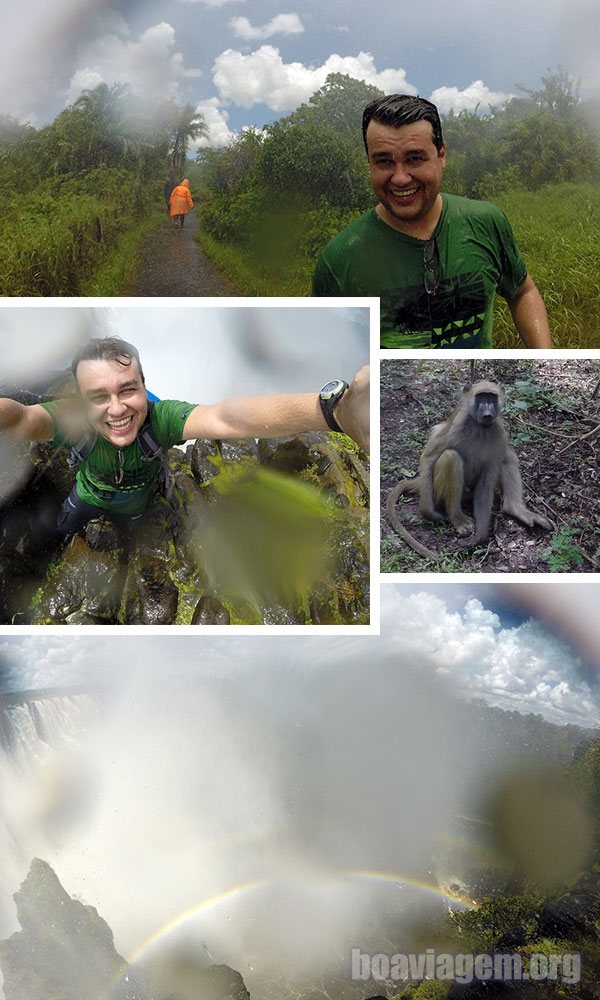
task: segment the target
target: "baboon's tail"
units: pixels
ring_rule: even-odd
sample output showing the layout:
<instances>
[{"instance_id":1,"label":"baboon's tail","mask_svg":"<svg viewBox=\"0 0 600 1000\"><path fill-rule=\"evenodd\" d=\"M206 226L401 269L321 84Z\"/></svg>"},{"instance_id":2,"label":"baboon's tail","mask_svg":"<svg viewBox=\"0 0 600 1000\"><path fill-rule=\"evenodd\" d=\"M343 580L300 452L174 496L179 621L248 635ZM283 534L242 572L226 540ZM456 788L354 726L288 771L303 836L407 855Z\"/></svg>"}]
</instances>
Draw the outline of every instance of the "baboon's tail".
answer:
<instances>
[{"instance_id":1,"label":"baboon's tail","mask_svg":"<svg viewBox=\"0 0 600 1000\"><path fill-rule=\"evenodd\" d=\"M402 523L396 510L396 505L399 497L404 494L418 492L419 486L419 477L409 480L402 480L394 487L388 496L387 501L386 509L388 520L391 526L408 545L416 552L423 557L431 560L438 561L438 555L416 540L408 530Z\"/></svg>"}]
</instances>

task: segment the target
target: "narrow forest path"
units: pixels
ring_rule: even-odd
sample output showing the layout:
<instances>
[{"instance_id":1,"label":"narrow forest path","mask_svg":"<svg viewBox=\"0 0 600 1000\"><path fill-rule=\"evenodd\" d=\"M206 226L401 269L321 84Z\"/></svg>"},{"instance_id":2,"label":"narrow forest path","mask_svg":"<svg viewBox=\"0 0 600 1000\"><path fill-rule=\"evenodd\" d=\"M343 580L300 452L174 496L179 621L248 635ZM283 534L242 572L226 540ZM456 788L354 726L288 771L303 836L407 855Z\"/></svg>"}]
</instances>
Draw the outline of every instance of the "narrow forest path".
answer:
<instances>
[{"instance_id":1,"label":"narrow forest path","mask_svg":"<svg viewBox=\"0 0 600 1000\"><path fill-rule=\"evenodd\" d=\"M216 270L194 238L199 224L194 209L186 218L183 229L165 217L165 225L146 238L142 244L138 270L126 293L135 296L234 296L239 294Z\"/></svg>"}]
</instances>

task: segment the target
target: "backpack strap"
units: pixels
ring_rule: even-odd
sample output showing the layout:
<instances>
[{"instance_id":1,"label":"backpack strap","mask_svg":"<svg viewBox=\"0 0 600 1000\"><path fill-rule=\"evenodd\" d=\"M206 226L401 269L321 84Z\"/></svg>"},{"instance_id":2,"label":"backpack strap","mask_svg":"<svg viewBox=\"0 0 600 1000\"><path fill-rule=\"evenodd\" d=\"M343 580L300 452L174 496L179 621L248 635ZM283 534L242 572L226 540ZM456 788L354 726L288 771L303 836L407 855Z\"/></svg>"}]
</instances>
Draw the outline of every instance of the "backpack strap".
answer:
<instances>
[{"instance_id":1,"label":"backpack strap","mask_svg":"<svg viewBox=\"0 0 600 1000\"><path fill-rule=\"evenodd\" d=\"M138 434L137 439L143 459L146 461L162 460L164 452L156 437L153 429L151 420L154 407L154 400L147 398L147 413L146 418Z\"/></svg>"},{"instance_id":2,"label":"backpack strap","mask_svg":"<svg viewBox=\"0 0 600 1000\"><path fill-rule=\"evenodd\" d=\"M166 499L171 500L173 494L174 482L169 469L165 451L156 438L151 419L155 404L154 400L149 398L147 402L148 410L146 419L138 434L137 440L143 461L159 461L161 465L161 489Z\"/></svg>"},{"instance_id":3,"label":"backpack strap","mask_svg":"<svg viewBox=\"0 0 600 1000\"><path fill-rule=\"evenodd\" d=\"M67 457L67 463L69 468L73 469L87 458L93 449L98 439L98 435L90 429L84 433L84 434L76 444L72 446Z\"/></svg>"}]
</instances>

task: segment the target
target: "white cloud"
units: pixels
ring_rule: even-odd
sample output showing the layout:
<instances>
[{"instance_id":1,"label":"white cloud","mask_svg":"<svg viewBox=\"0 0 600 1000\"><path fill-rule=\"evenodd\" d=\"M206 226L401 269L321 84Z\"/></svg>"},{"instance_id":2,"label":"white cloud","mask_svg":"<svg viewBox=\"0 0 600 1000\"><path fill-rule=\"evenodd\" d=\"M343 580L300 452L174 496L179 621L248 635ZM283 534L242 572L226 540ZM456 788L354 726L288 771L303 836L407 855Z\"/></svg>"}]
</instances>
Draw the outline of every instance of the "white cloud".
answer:
<instances>
[{"instance_id":1,"label":"white cloud","mask_svg":"<svg viewBox=\"0 0 600 1000\"><path fill-rule=\"evenodd\" d=\"M67 101L73 102L86 87L93 87L102 82L110 84L117 82L130 84L135 92L150 100L177 97L181 80L202 75L200 70L186 68L183 55L175 47L175 29L165 21L147 28L137 39L131 39L122 32L115 30L99 35L80 53L79 66L71 78Z\"/></svg>"},{"instance_id":2,"label":"white cloud","mask_svg":"<svg viewBox=\"0 0 600 1000\"><path fill-rule=\"evenodd\" d=\"M291 35L304 32L304 27L299 16L295 13L286 14L282 13L275 16L267 23L259 27L254 27L246 17L235 17L230 20L229 25L237 36L245 40L267 39L277 34Z\"/></svg>"},{"instance_id":3,"label":"white cloud","mask_svg":"<svg viewBox=\"0 0 600 1000\"><path fill-rule=\"evenodd\" d=\"M503 104L513 96L508 93L491 91L481 80L477 80L461 91L456 87L443 86L434 90L429 99L438 106L440 113L446 114L452 109L456 114L463 110L475 110L479 105L483 111L487 111L489 106L496 107Z\"/></svg>"},{"instance_id":4,"label":"white cloud","mask_svg":"<svg viewBox=\"0 0 600 1000\"><path fill-rule=\"evenodd\" d=\"M229 129L228 122L229 116L227 112L219 107L219 101L216 97L198 103L196 107L197 111L202 114L208 127L208 135L192 143L193 148L197 149L206 147L217 148L225 146L235 138L236 134Z\"/></svg>"},{"instance_id":5,"label":"white cloud","mask_svg":"<svg viewBox=\"0 0 600 1000\"><path fill-rule=\"evenodd\" d=\"M430 593L418 592L403 597L394 587L385 587L382 597L382 633L395 648L416 658L424 658L438 675L445 678L454 688L471 697L478 696L502 708L543 714L549 720L558 723L595 724L600 707L600 696L583 678L581 663L569 649L532 620L513 628L505 628L498 616L473 597L467 598L461 607L450 609L446 601ZM402 622L401 634L396 627L395 622Z\"/></svg>"},{"instance_id":6,"label":"white cloud","mask_svg":"<svg viewBox=\"0 0 600 1000\"><path fill-rule=\"evenodd\" d=\"M216 8L222 7L231 2L243 2L243 0L180 0L184 3L196 4L200 4L207 7Z\"/></svg>"},{"instance_id":7,"label":"white cloud","mask_svg":"<svg viewBox=\"0 0 600 1000\"><path fill-rule=\"evenodd\" d=\"M258 50L246 55L237 50L229 49L221 53L215 61L213 68L213 80L222 100L232 101L246 109L262 102L275 111L293 110L306 100L325 83L327 76L332 73L342 73L376 86L387 93L398 92L417 94L416 89L407 82L405 69L376 69L373 56L366 52L360 52L356 57L331 54L321 66L313 67L298 62L284 63L277 48L269 45L263 45Z\"/></svg>"}]
</instances>

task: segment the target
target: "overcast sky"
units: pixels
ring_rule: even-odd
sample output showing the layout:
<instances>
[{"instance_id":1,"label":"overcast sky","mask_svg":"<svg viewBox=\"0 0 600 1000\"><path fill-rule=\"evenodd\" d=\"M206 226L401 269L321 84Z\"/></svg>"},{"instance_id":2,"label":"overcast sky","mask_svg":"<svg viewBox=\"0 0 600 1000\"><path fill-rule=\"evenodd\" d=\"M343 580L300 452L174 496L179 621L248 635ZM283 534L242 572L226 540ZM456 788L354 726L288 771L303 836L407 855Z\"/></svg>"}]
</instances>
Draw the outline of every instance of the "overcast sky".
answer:
<instances>
[{"instance_id":1,"label":"overcast sky","mask_svg":"<svg viewBox=\"0 0 600 1000\"><path fill-rule=\"evenodd\" d=\"M4 43L0 71L0 110L41 125L88 87L122 80L149 98L168 96L198 105L210 127L209 143L221 145L245 125L262 125L296 108L323 84L329 72L344 72L391 92L410 92L435 99L443 111L500 102L515 91L516 81L535 88L546 69L560 66L583 79L582 94L599 94L598 44L600 8L594 0L463 0L459 7L435 0L425 5L378 0L363 5L350 0L306 0L300 5L272 0L95 0L32 0L14 16L14 6L2 4L0 26Z\"/></svg>"},{"instance_id":2,"label":"overcast sky","mask_svg":"<svg viewBox=\"0 0 600 1000\"><path fill-rule=\"evenodd\" d=\"M130 671L164 684L166 664L170 675L239 676L261 663L260 674L275 672L279 686L283 671L323 671L347 662L349 667L363 666L368 683L368 664L392 653L400 670L417 668L429 678L464 698L480 697L504 709L538 713L554 723L596 726L600 715L600 673L557 635L517 604L509 608L504 585L429 586L386 584L382 589L382 637L200 637L165 638L157 645L155 638L99 637L0 637L0 689L31 689L121 679ZM573 585L546 585L551 621L570 592L574 603L568 614L576 617L575 606L585 613L598 606L600 584L576 585L576 596L572 594ZM597 648L600 629L591 618Z\"/></svg>"}]
</instances>

